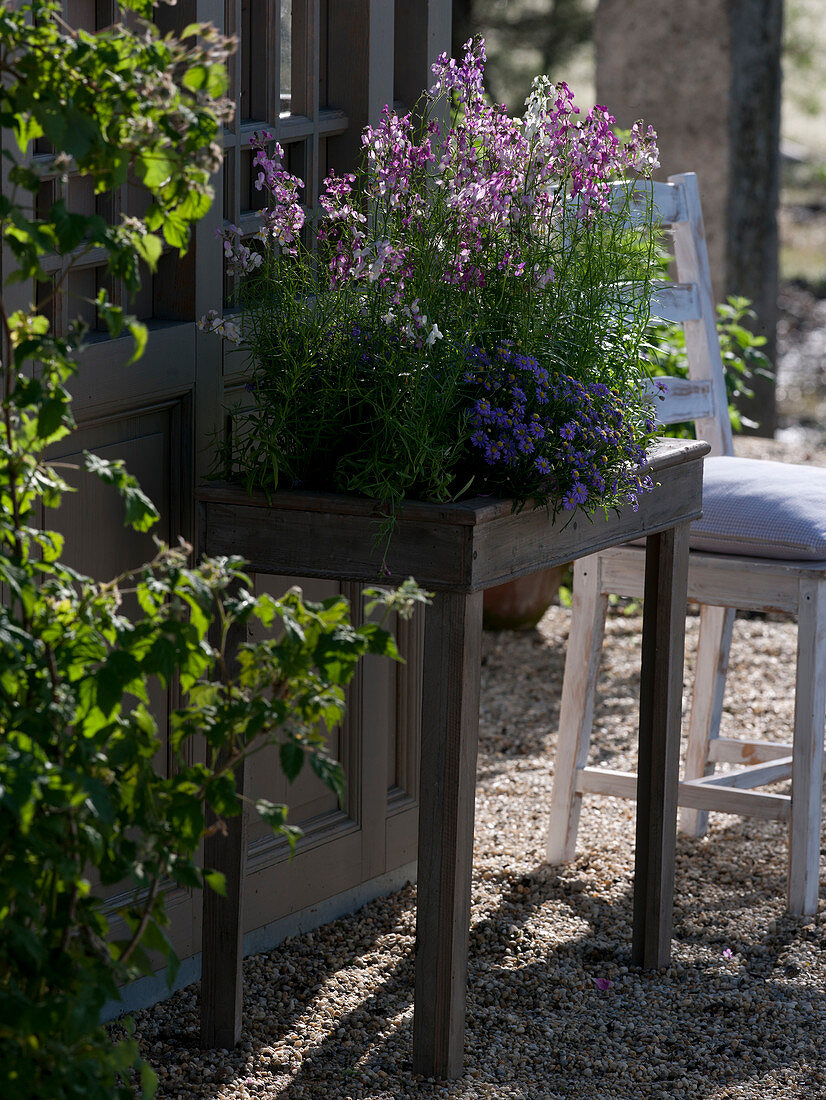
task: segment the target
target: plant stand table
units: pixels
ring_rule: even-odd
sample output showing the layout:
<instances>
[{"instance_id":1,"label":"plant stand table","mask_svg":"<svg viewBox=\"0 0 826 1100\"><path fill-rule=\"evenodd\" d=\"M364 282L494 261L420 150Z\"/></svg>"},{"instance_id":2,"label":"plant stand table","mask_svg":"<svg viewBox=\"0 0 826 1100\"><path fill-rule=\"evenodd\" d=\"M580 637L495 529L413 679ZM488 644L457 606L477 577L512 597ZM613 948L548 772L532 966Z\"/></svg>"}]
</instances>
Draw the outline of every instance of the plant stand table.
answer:
<instances>
[{"instance_id":1,"label":"plant stand table","mask_svg":"<svg viewBox=\"0 0 826 1100\"><path fill-rule=\"evenodd\" d=\"M412 576L435 596L426 612L419 813L417 938L413 1070L427 1076L454 1077L462 1072L478 727L483 590L508 580L644 536L647 541L640 708L633 939L633 963L647 967L664 967L670 958L689 523L701 514L702 458L710 448L703 442L664 440L653 447L647 460L657 488L643 495L636 513L629 506L607 516L563 515L553 523L546 509L513 511L509 501L479 498L448 505L409 503L400 508L388 562L391 583ZM250 496L232 485L201 489L201 551L209 555L243 554L251 572L377 582L375 504L352 496L297 492ZM227 898L205 890L201 1035L206 1045L231 1046L239 1039L241 1022L241 911L245 853L244 826L235 819L227 836L212 838L206 860L227 876Z\"/></svg>"}]
</instances>

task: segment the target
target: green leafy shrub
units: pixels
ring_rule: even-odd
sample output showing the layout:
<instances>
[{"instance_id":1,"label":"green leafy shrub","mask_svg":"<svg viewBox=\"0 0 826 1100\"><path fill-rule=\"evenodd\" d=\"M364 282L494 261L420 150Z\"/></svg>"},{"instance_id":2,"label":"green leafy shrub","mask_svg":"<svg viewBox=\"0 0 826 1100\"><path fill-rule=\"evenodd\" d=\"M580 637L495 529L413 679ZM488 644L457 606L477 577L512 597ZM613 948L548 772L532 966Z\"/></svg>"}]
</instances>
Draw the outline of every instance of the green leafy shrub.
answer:
<instances>
[{"instance_id":1,"label":"green leafy shrub","mask_svg":"<svg viewBox=\"0 0 826 1100\"><path fill-rule=\"evenodd\" d=\"M55 509L68 488L47 449L73 429L69 384L85 339L82 324L56 335L43 314L8 307L10 283L47 279L43 258L54 251L67 257L52 293L58 293L74 264L92 248L104 249L110 274L137 290L139 259L154 267L163 243L185 247L191 225L211 202L210 173L218 163L226 43L207 27L188 28L180 42L137 20L95 36L66 29L54 4L35 1L0 9L0 125L15 136L22 158L4 148L12 188L0 200L0 235L10 257L0 295L1 405L0 432L0 581L6 597L0 607L0 1095L4 1100L129 1097L135 1073L144 1097L154 1092L154 1076L129 1038L114 1043L99 1023L101 1007L121 983L152 971L151 952L165 956L170 979L178 962L166 935L165 892L170 885L223 889L222 877L199 865L196 852L203 836L243 809L232 779L235 764L265 744L275 744L287 778L295 778L305 761L335 790L341 790L341 768L326 754L323 730L342 720L345 687L363 653L398 656L391 636L380 622L351 627L344 598L308 604L295 589L279 600L253 597L239 558L189 564L190 546L158 546L153 561L103 583L61 564L62 536L43 527L43 509ZM41 217L32 214L43 173L63 172L94 176L98 191L117 186L130 174L141 180L153 198L145 216L110 225L100 217L73 214L59 200ZM121 463L86 454L85 466L124 497L127 524L144 532L157 518L156 510ZM182 700L170 717L171 775L157 775L152 763L161 742L148 703L153 680L164 688L178 681ZM146 330L100 292L96 306L112 337L131 331L137 359L146 341ZM241 647L234 662L227 659L230 633L253 620L282 627L280 637ZM371 590L371 604L406 615L423 596L411 581L396 593ZM257 811L293 844L297 838L284 806L259 801ZM44 136L54 151L30 168L23 159L32 141ZM129 900L113 913L99 897L100 889L118 885ZM151 15L152 3L130 0L120 5L138 15Z\"/></svg>"},{"instance_id":2,"label":"green leafy shrub","mask_svg":"<svg viewBox=\"0 0 826 1100\"><path fill-rule=\"evenodd\" d=\"M755 334L747 326L747 321L757 319L748 298L732 296L726 302L717 304L717 327L729 405L729 414L733 431L740 432L745 427L758 427L755 422L743 417L735 405L738 397L752 398L751 379L755 377L774 378L770 362L762 349L766 343L766 338ZM684 331L681 324L652 318L648 327L648 338L644 350L652 376L688 377L688 369ZM693 425L671 425L662 434L693 438Z\"/></svg>"}]
</instances>

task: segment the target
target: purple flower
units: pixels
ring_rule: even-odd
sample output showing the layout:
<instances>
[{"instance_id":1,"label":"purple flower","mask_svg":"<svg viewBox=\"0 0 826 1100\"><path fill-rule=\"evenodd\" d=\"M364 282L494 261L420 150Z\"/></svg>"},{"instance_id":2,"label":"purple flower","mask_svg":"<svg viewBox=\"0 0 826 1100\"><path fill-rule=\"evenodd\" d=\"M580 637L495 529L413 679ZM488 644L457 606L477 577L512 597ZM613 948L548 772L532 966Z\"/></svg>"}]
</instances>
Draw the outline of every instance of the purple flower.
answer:
<instances>
[{"instance_id":1,"label":"purple flower","mask_svg":"<svg viewBox=\"0 0 826 1100\"><path fill-rule=\"evenodd\" d=\"M578 480L576 480L568 493L563 498L563 507L567 510L573 510L577 505L585 503L588 498L588 492L586 486Z\"/></svg>"}]
</instances>

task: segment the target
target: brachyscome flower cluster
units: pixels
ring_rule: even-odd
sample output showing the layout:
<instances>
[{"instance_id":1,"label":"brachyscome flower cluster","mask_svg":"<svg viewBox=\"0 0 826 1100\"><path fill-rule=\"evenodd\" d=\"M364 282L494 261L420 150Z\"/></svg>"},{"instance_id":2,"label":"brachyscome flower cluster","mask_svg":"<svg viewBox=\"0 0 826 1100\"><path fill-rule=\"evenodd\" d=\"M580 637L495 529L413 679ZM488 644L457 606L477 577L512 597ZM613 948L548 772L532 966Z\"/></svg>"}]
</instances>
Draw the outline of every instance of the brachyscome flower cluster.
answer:
<instances>
[{"instance_id":1,"label":"brachyscome flower cluster","mask_svg":"<svg viewBox=\"0 0 826 1100\"><path fill-rule=\"evenodd\" d=\"M550 373L538 361L503 344L491 355L482 349L472 349L463 380L476 395L471 411L470 424L473 429L470 440L500 483L513 483L514 488L532 480L539 483L546 496L556 498L567 511L579 505L596 505L606 497L626 500L636 508L640 492L652 488L651 479L644 474L645 450L638 441L639 433L653 434L656 420L649 413L642 424L629 423L620 394L599 382L584 383L563 373Z\"/></svg>"}]
</instances>

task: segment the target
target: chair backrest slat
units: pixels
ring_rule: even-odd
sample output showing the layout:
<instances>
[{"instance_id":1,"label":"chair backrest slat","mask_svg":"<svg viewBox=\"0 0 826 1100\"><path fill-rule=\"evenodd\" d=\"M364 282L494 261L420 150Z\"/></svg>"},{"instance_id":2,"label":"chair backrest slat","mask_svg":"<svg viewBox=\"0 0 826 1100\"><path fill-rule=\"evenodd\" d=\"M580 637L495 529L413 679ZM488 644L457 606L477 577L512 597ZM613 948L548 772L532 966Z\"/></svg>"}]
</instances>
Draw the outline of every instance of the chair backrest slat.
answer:
<instances>
[{"instance_id":1,"label":"chair backrest slat","mask_svg":"<svg viewBox=\"0 0 826 1100\"><path fill-rule=\"evenodd\" d=\"M649 213L649 202L653 202L654 220L665 227L686 220L688 216L685 191L669 182L659 181L647 181L636 186L631 197L630 214L632 221L637 222L647 220ZM619 184L622 195L621 202L625 204L625 185Z\"/></svg>"},{"instance_id":2,"label":"chair backrest slat","mask_svg":"<svg viewBox=\"0 0 826 1100\"><path fill-rule=\"evenodd\" d=\"M694 172L670 176L668 182L641 182L634 190L631 218L639 222L653 202L656 222L671 231L678 283L656 285L651 300L652 315L683 323L688 364L689 381L672 379L666 398L657 400L656 413L663 424L694 420L697 436L710 443L712 455L733 454L733 447L724 372L720 351L704 227L697 180Z\"/></svg>"},{"instance_id":3,"label":"chair backrest slat","mask_svg":"<svg viewBox=\"0 0 826 1100\"><path fill-rule=\"evenodd\" d=\"M714 417L714 404L710 383L706 381L696 381L689 378L673 377L665 377L650 380L646 387L646 392L651 402L658 421L664 425L707 419Z\"/></svg>"},{"instance_id":4,"label":"chair backrest slat","mask_svg":"<svg viewBox=\"0 0 826 1100\"><path fill-rule=\"evenodd\" d=\"M674 322L685 322L691 320L698 320L702 317L700 297L697 287L692 283L665 283L657 286L651 296L651 311L652 315Z\"/></svg>"}]
</instances>

